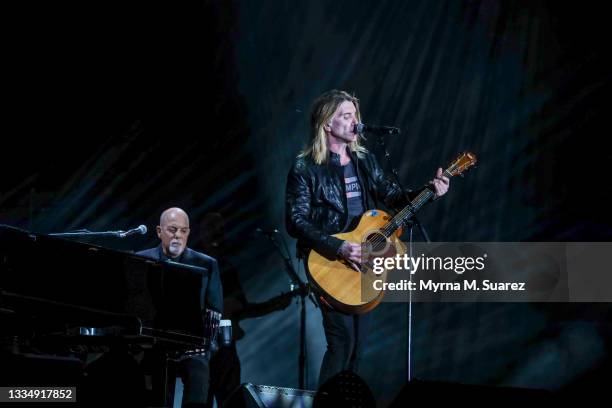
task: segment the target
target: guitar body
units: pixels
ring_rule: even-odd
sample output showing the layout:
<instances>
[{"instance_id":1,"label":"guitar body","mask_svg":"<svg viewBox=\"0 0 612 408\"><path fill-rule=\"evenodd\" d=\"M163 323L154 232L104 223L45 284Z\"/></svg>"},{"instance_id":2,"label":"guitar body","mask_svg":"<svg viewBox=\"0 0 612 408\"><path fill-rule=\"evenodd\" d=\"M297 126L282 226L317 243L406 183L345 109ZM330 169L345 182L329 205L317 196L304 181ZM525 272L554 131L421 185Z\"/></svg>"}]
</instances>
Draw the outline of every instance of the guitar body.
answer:
<instances>
[{"instance_id":1,"label":"guitar body","mask_svg":"<svg viewBox=\"0 0 612 408\"><path fill-rule=\"evenodd\" d=\"M310 283L316 287L325 300L335 309L345 313L354 314L360 314L370 311L380 303L384 294L382 290L378 291L373 288L372 284L375 279L386 281L387 270L380 275L374 274L370 268L362 268L362 272L359 272L343 260L331 260L312 250L309 254L306 261L306 270ZM353 231L332 235L340 239L356 243L362 243L369 237L377 234L384 238L378 231L393 218L383 211L377 210L369 210L363 214L356 228ZM401 235L401 228L385 240L389 249L404 253L405 248L399 239Z\"/></svg>"},{"instance_id":2,"label":"guitar body","mask_svg":"<svg viewBox=\"0 0 612 408\"><path fill-rule=\"evenodd\" d=\"M329 259L312 250L306 260L306 271L311 284L318 289L324 300L336 309L342 312L352 314L360 314L370 311L380 303L384 294L382 290L375 290L373 286L374 280L380 280L384 283L389 270L385 270L380 275L374 274L370 265L371 259L375 257L393 257L397 254L402 255L406 254L406 248L399 238L402 232L400 226L410 219L414 213L433 197L434 193L429 189L423 189L407 206L392 217L380 210L369 210L362 215L356 228L350 232L335 234L337 238L355 243L367 243L362 248L362 258L364 262L358 268L343 260ZM451 163L443 174L449 178L460 174L476 164L476 156L470 152L464 152ZM369 254L363 254L367 247Z\"/></svg>"}]
</instances>

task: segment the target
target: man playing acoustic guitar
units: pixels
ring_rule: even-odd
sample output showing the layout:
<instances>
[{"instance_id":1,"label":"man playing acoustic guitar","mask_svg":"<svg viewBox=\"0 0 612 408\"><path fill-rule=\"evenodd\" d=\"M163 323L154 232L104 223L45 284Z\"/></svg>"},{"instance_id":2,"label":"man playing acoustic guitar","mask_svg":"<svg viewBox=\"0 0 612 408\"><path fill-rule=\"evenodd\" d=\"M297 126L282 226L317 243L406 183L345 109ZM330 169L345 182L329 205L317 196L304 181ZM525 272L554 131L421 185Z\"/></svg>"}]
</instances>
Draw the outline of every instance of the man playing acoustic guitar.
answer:
<instances>
[{"instance_id":1,"label":"man playing acoustic guitar","mask_svg":"<svg viewBox=\"0 0 612 408\"><path fill-rule=\"evenodd\" d=\"M342 259L358 271L361 260L361 242L352 242L331 236L340 232L349 231L366 210L381 208L381 204L393 209L407 205L412 193L405 194L400 188L385 177L374 156L361 145L355 126L361 121L358 99L343 91L331 90L323 94L314 101L311 114L311 135L309 145L296 159L289 173L286 188L286 226L289 234L298 240L298 249L303 257L311 249L327 259ZM327 346L319 377L319 386L337 373L346 369L357 370L370 317L368 313L359 315L346 314L334 309L322 299L321 307ZM429 187L433 190L436 198L446 194L450 181L439 168Z\"/></svg>"}]
</instances>

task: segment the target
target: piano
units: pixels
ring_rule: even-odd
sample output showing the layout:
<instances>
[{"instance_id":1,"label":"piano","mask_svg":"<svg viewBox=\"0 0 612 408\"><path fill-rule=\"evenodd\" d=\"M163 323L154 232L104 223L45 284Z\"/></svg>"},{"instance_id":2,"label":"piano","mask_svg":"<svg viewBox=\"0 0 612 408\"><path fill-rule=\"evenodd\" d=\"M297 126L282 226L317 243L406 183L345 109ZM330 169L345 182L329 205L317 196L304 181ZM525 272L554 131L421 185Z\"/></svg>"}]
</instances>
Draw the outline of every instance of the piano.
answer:
<instances>
[{"instance_id":1,"label":"piano","mask_svg":"<svg viewBox=\"0 0 612 408\"><path fill-rule=\"evenodd\" d=\"M174 385L173 362L199 354L208 353L215 344L220 313L203 308L205 289L201 283L208 273L205 268L164 261L156 261L125 251L121 251L50 235L36 233L0 224L0 368L0 381L4 385L77 386L77 399L85 403L114 404L115 393L107 392L112 389L123 396L123 405L144 406L144 400L156 406L172 406L172 390ZM124 358L135 353L149 355L149 371L153 384L144 389L140 369L133 369L132 357ZM92 363L91 355L100 357Z\"/></svg>"},{"instance_id":2,"label":"piano","mask_svg":"<svg viewBox=\"0 0 612 408\"><path fill-rule=\"evenodd\" d=\"M172 348L189 350L206 347L210 336L206 336L203 321L204 312L201 301L203 295L202 274L208 273L207 269L170 262L158 262L126 252L28 231L0 224L0 321L3 336L34 337L68 341L86 341L86 337L92 337L162 345Z\"/></svg>"}]
</instances>

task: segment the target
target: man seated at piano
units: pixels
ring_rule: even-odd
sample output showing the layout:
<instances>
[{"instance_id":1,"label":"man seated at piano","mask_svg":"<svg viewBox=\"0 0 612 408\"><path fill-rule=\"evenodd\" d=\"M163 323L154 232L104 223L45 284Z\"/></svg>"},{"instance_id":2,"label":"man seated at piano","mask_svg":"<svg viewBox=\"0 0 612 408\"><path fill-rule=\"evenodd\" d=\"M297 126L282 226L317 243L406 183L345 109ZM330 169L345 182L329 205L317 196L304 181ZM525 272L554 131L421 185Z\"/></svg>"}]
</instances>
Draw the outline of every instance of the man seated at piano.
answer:
<instances>
[{"instance_id":1,"label":"man seated at piano","mask_svg":"<svg viewBox=\"0 0 612 408\"><path fill-rule=\"evenodd\" d=\"M138 252L136 254L158 261L171 261L204 268L208 270L208 275L203 278L203 289L205 293L205 307L221 313L223 309L223 299L222 288L217 260L209 256L186 247L190 231L189 218L185 211L176 207L165 210L161 215L160 222L156 229L159 238L161 242L157 247ZM205 407L209 388L209 361L210 357L208 354L189 357L182 360L177 368L184 385L182 407Z\"/></svg>"}]
</instances>

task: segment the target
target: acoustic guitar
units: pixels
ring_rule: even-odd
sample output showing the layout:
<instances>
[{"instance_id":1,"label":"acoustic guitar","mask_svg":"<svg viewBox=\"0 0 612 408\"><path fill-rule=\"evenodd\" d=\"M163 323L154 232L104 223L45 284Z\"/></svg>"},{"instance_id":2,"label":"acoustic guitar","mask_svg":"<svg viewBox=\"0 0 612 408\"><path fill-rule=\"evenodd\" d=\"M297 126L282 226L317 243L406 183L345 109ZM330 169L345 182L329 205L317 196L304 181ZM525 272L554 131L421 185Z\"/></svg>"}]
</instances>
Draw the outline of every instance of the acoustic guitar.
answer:
<instances>
[{"instance_id":1,"label":"acoustic guitar","mask_svg":"<svg viewBox=\"0 0 612 408\"><path fill-rule=\"evenodd\" d=\"M371 266L367 261L358 265L343 259L329 259L311 249L306 260L306 271L309 280L325 301L334 308L345 313L354 314L360 314L370 311L378 305L384 295L384 291L375 289L373 283L376 280L386 281L387 270L378 275L374 273ZM361 217L356 228L349 232L339 233L332 236L346 241L362 243L362 258L370 259L376 256L392 256L406 253L406 248L400 240L402 228L422 206L432 198L435 192L426 188L421 192L403 209L393 216L383 211L375 209L366 211ZM476 164L476 156L469 152L464 152L451 163L443 174L448 178L463 174L466 170Z\"/></svg>"}]
</instances>

